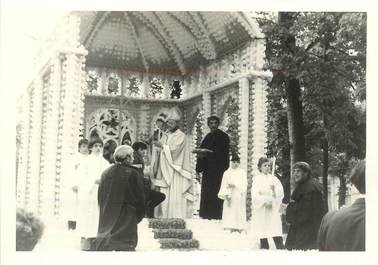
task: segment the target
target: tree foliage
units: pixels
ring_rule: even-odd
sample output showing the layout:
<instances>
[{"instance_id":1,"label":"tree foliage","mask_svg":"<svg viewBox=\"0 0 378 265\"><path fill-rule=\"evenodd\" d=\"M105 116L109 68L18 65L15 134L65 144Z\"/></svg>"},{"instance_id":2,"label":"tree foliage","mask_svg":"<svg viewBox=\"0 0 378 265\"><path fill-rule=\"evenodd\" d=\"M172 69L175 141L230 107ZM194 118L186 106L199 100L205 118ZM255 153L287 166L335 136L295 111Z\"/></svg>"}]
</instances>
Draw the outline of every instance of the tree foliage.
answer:
<instances>
[{"instance_id":1,"label":"tree foliage","mask_svg":"<svg viewBox=\"0 0 378 265\"><path fill-rule=\"evenodd\" d=\"M272 71L274 76L268 90L268 146L269 154L277 156L277 172L284 177L290 174L290 155L288 151L290 147L287 120L287 93L285 93L285 78L289 77L294 78L300 82L303 113L304 132L306 144L306 158L314 168L317 175L324 174L323 182L327 180L328 173L339 177L346 174L350 159L365 157L365 128L366 124L364 102L366 95L365 73L366 69L366 13L296 12L284 14L291 19L285 21L291 25L278 20L276 14L260 13L258 21L266 37L266 53L267 63L265 68ZM291 44L286 46L290 53L282 49L285 42ZM292 44L295 39L295 45Z\"/></svg>"}]
</instances>

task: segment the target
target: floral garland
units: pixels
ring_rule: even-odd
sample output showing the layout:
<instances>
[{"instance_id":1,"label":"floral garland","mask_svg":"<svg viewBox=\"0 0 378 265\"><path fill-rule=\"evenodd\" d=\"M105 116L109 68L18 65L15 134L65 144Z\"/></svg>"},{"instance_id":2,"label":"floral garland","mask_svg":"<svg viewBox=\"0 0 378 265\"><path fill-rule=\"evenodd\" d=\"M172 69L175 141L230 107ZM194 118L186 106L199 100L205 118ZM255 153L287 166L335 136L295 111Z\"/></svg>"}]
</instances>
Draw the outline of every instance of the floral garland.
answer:
<instances>
[{"instance_id":1,"label":"floral garland","mask_svg":"<svg viewBox=\"0 0 378 265\"><path fill-rule=\"evenodd\" d=\"M198 249L199 247L199 241L195 239L184 240L178 239L161 239L159 240L162 249Z\"/></svg>"},{"instance_id":2,"label":"floral garland","mask_svg":"<svg viewBox=\"0 0 378 265\"><path fill-rule=\"evenodd\" d=\"M165 239L170 238L183 239L189 240L187 239L192 239L193 232L191 230L185 229L154 229L153 231L155 240L156 239Z\"/></svg>"},{"instance_id":3,"label":"floral garland","mask_svg":"<svg viewBox=\"0 0 378 265\"><path fill-rule=\"evenodd\" d=\"M150 82L150 96L153 98L157 98L162 97L163 92L164 88L161 80L155 77Z\"/></svg>"},{"instance_id":4,"label":"floral garland","mask_svg":"<svg viewBox=\"0 0 378 265\"><path fill-rule=\"evenodd\" d=\"M149 228L158 229L184 229L186 228L186 224L184 220L183 219L173 218L166 218L162 219L149 219Z\"/></svg>"}]
</instances>

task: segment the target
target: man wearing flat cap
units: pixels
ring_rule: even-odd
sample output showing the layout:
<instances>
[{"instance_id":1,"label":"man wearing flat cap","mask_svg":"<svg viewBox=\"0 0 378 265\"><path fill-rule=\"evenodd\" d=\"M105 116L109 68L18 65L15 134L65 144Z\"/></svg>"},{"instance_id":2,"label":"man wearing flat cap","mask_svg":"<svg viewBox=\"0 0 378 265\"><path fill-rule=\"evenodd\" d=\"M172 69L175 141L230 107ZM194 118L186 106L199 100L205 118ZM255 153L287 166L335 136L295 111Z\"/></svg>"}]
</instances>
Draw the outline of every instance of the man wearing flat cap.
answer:
<instances>
[{"instance_id":1,"label":"man wearing flat cap","mask_svg":"<svg viewBox=\"0 0 378 265\"><path fill-rule=\"evenodd\" d=\"M137 230L137 224L143 219L145 212L145 201L143 183L143 176L141 176L139 170L132 166L134 150L129 146L121 145L114 151L114 158L116 163L107 169L102 175L98 191L98 202L100 210L98 231L96 241L96 251L134 251L138 241Z\"/></svg>"}]
</instances>

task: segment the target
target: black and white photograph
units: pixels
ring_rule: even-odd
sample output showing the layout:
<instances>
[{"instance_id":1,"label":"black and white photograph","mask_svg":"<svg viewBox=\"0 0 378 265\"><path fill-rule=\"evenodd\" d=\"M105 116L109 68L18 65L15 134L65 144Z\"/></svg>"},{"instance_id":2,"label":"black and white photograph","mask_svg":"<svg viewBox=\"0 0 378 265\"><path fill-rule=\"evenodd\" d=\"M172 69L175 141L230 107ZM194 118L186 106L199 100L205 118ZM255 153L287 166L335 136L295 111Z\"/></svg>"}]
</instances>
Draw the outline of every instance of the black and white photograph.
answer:
<instances>
[{"instance_id":1,"label":"black and white photograph","mask_svg":"<svg viewBox=\"0 0 378 265\"><path fill-rule=\"evenodd\" d=\"M278 265L281 254L289 263L290 257L301 256L301 263L315 256L335 255L329 262L336 262L338 255L348 254L361 264L375 264L368 254L376 247L376 228L369 229L375 217L374 206L377 201L373 188L377 184L372 169L378 156L368 150L375 149L367 118L375 116L372 86L367 80L367 68L373 76L377 69L369 64L371 28L369 11L366 4L360 9L317 10L285 7L224 9L163 8L116 8L109 6L79 8L15 7L8 3L1 15L2 62L2 99L10 104L2 112L14 112L11 123L3 122L11 131L1 136L15 151L2 150L11 165L2 166L1 226L2 252L10 251L17 263L17 256L39 257L40 264L48 264L43 255L87 256L113 253L122 264L136 256L151 255L193 257L205 255L229 258L239 252L245 262L264 262L264 256L276 257ZM5 234L12 234L13 240L5 242Z\"/></svg>"}]
</instances>

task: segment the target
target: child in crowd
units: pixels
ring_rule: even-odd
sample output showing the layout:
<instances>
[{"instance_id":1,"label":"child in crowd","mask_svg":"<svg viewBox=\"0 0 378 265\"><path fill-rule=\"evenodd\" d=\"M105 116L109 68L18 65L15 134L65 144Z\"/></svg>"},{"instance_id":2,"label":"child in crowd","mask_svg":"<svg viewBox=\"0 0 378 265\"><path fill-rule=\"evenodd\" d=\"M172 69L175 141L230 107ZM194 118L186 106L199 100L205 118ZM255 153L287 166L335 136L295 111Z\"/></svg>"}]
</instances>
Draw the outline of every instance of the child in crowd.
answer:
<instances>
[{"instance_id":1,"label":"child in crowd","mask_svg":"<svg viewBox=\"0 0 378 265\"><path fill-rule=\"evenodd\" d=\"M78 188L79 213L78 214L78 230L82 238L81 244L82 250L93 250L93 242L97 235L99 216L99 211L97 197L97 193L100 180L102 174L110 165L107 160L103 157L103 141L99 138L92 138L89 143L90 155L87 157L86 162L85 173L79 183Z\"/></svg>"},{"instance_id":2,"label":"child in crowd","mask_svg":"<svg viewBox=\"0 0 378 265\"><path fill-rule=\"evenodd\" d=\"M240 160L238 154L233 154L231 158L231 168L224 172L221 187L218 196L220 199L224 200L222 220L224 229L233 232L241 232L247 228L246 213L246 203L247 181L247 175L245 171L240 168Z\"/></svg>"},{"instance_id":3,"label":"child in crowd","mask_svg":"<svg viewBox=\"0 0 378 265\"><path fill-rule=\"evenodd\" d=\"M268 238L273 237L277 249L284 249L282 234L282 228L280 208L284 194L282 185L278 178L277 178L271 174L271 167L270 160L265 157L261 157L258 162L258 168L261 174L258 174L254 177L252 187L252 219L254 230L260 240L260 249L269 249Z\"/></svg>"},{"instance_id":4,"label":"child in crowd","mask_svg":"<svg viewBox=\"0 0 378 265\"><path fill-rule=\"evenodd\" d=\"M86 159L89 153L88 148L88 140L84 138L78 142L78 152L71 158L66 178L67 182L66 191L67 193L65 207L64 207L68 223L68 230L75 230L76 228L77 213L78 201L78 182L83 176L85 168Z\"/></svg>"}]
</instances>

